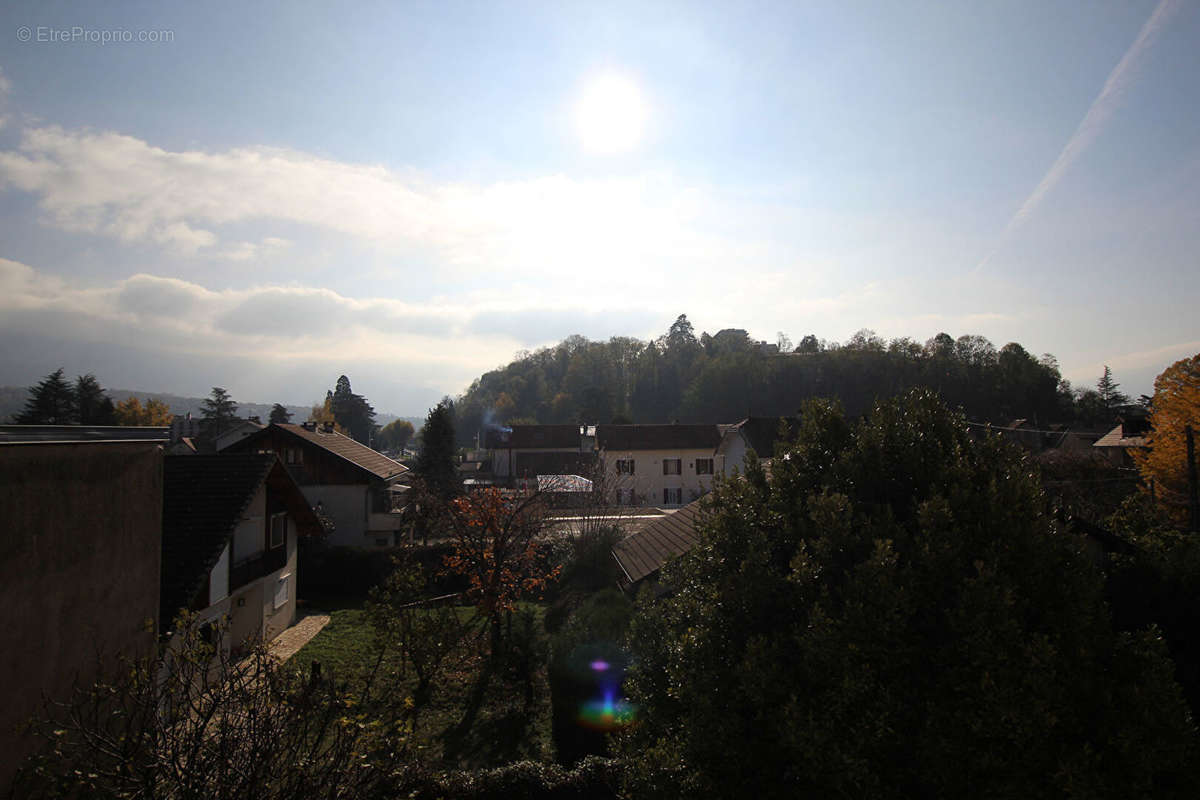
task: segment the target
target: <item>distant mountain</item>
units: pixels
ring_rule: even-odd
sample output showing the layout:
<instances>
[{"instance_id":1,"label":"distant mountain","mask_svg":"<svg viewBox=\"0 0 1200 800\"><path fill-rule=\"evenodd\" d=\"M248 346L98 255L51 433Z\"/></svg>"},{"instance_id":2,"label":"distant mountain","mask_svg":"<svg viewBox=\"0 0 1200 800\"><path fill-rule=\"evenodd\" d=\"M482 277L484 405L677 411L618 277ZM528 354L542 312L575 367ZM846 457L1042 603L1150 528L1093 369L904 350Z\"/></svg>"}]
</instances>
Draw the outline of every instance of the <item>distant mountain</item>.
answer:
<instances>
[{"instance_id":1,"label":"distant mountain","mask_svg":"<svg viewBox=\"0 0 1200 800\"><path fill-rule=\"evenodd\" d=\"M114 404L135 396L144 401L151 397L167 403L174 414L183 415L190 413L196 418L202 415L204 398L180 396L168 393L139 390L105 389ZM28 395L28 387L0 386L0 422L12 422L24 408ZM244 402L234 399L238 404L238 415L242 417L257 416L265 423L269 418L273 403L260 403ZM424 418L404 417L376 411L376 422L381 426L399 418L408 419L418 430L423 424ZM308 418L312 406L307 405L285 405L293 415L292 422L301 422Z\"/></svg>"}]
</instances>

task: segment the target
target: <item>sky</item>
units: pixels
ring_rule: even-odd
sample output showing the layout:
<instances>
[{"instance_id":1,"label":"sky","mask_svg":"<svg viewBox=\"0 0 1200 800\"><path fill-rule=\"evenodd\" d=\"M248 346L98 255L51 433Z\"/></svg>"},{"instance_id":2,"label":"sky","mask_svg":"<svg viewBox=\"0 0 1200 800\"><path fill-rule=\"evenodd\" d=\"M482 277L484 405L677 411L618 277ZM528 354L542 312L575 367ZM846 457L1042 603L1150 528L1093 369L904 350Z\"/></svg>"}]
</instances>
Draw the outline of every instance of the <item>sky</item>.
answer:
<instances>
[{"instance_id":1,"label":"sky","mask_svg":"<svg viewBox=\"0 0 1200 800\"><path fill-rule=\"evenodd\" d=\"M882 3L440 2L424 3L104 3L10 2L0 19L0 385L29 385L60 366L70 375L94 372L105 386L205 396L217 384L244 402L310 403L344 374L382 412L418 416L489 369L569 335L657 337L683 312L700 332L736 326L770 342L780 333L844 341L864 327L885 337L978 334L1055 355L1075 386L1093 385L1107 363L1127 393L1150 392L1156 373L1200 348L1200 4L1179 0L1109 2Z\"/></svg>"}]
</instances>

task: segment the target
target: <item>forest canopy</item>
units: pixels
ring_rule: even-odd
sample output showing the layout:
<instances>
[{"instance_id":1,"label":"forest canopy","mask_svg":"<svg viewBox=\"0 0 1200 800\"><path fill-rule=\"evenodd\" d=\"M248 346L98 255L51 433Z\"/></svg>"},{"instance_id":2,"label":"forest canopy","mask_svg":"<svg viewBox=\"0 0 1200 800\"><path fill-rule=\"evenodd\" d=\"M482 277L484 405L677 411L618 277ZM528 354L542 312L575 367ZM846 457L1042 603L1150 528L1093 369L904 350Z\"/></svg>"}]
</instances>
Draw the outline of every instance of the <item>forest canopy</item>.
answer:
<instances>
[{"instance_id":1,"label":"forest canopy","mask_svg":"<svg viewBox=\"0 0 1200 800\"><path fill-rule=\"evenodd\" d=\"M940 333L923 343L907 338L885 340L866 329L841 344L806 335L789 351L789 338L781 334L776 343L757 342L742 328L697 334L685 315L680 315L663 336L649 342L623 336L595 342L576 334L554 346L520 354L507 366L488 372L474 382L456 404L461 443L489 424L594 422L598 423L731 422L750 416L792 415L807 398L836 397L849 415L863 414L877 400L920 387L934 389L950 407L961 407L969 419L1003 424L1020 417L1040 426L1062 421L1098 425L1110 421L1113 409L1099 399L1096 390L1074 391L1051 354L1036 357L1015 341L998 348L983 336Z\"/></svg>"}]
</instances>

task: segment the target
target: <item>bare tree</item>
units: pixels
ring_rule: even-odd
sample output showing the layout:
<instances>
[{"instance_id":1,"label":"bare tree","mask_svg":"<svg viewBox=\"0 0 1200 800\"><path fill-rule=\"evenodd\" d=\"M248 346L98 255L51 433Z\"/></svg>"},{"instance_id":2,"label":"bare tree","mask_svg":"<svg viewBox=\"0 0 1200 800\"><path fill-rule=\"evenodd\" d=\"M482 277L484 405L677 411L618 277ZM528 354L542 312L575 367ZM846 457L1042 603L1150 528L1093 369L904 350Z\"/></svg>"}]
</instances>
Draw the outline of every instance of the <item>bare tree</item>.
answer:
<instances>
[{"instance_id":1,"label":"bare tree","mask_svg":"<svg viewBox=\"0 0 1200 800\"><path fill-rule=\"evenodd\" d=\"M400 726L370 726L353 710L381 699L369 697L370 680L358 694L313 670L309 677L282 666L259 644L245 657L233 658L225 648L208 643L222 632L184 622L173 640L148 657L124 661L113 679L77 688L69 700L48 704L33 730L47 741L45 751L31 759L18 777L15 792L26 797L217 798L354 798L368 795L383 778L382 754L393 760L405 751L405 741L392 732ZM404 713L400 703L391 715Z\"/></svg>"}]
</instances>

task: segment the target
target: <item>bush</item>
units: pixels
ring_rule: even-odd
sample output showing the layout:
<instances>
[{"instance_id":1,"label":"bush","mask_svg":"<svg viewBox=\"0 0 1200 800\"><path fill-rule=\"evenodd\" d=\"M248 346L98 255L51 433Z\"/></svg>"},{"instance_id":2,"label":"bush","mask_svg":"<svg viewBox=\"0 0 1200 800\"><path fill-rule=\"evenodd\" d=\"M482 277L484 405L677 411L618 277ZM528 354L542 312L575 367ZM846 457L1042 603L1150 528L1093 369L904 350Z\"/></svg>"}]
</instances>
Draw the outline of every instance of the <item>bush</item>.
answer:
<instances>
[{"instance_id":1,"label":"bush","mask_svg":"<svg viewBox=\"0 0 1200 800\"><path fill-rule=\"evenodd\" d=\"M569 770L556 765L527 761L516 762L494 769L474 771L461 771L422 777L405 786L414 800L439 800L450 797L460 800L608 800L618 796L616 791L618 764L615 760L590 757Z\"/></svg>"}]
</instances>

